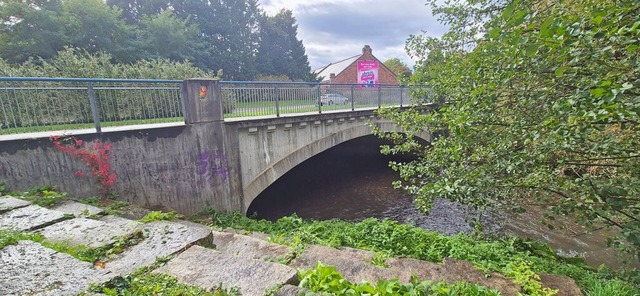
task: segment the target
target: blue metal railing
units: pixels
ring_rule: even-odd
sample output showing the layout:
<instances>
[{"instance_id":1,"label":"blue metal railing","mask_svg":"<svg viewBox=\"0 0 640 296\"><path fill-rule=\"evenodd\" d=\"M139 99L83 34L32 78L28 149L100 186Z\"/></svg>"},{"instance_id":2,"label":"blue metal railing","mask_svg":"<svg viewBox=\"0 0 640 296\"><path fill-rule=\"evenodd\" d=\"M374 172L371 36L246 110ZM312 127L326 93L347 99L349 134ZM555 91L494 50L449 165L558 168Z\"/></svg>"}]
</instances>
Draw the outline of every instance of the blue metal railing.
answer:
<instances>
[{"instance_id":1,"label":"blue metal railing","mask_svg":"<svg viewBox=\"0 0 640 296\"><path fill-rule=\"evenodd\" d=\"M171 122L184 122L184 104L181 93L182 80L82 78L4 77L0 77L0 135L48 131L81 129L90 128L100 132L104 126L116 126ZM425 86L405 86L386 84L380 84L373 88L357 84L337 83L331 84L315 82L264 82L242 81L220 81L224 118L232 118L269 115L274 116L311 112L318 113L329 111L345 111L386 106L408 106Z\"/></svg>"}]
</instances>

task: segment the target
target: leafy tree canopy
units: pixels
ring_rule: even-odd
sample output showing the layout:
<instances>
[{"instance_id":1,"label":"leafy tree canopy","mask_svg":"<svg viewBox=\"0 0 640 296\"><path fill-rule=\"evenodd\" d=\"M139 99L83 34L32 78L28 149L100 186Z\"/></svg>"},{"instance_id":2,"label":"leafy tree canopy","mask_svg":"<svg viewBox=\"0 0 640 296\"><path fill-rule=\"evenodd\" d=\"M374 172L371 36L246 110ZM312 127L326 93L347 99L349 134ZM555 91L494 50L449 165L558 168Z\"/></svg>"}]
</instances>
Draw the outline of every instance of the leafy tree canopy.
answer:
<instances>
[{"instance_id":1,"label":"leafy tree canopy","mask_svg":"<svg viewBox=\"0 0 640 296\"><path fill-rule=\"evenodd\" d=\"M290 80L307 81L316 80L310 75L311 71L306 53L302 41L297 39L297 27L296 20L293 16L292 11L283 9L274 16L270 16L263 14L260 19L260 45L258 49L257 60L257 66L260 73L268 75L286 75Z\"/></svg>"},{"instance_id":2,"label":"leafy tree canopy","mask_svg":"<svg viewBox=\"0 0 640 296\"><path fill-rule=\"evenodd\" d=\"M302 42L297 39L297 26L291 12L284 10L272 17L265 16L256 0L209 1L205 0L173 1L144 0L22 0L18 1L5 1L0 4L0 57L9 63L20 64L32 58L36 61L53 59L65 46L83 49L91 53L103 52L109 54L113 62L127 63L158 58L189 62L204 70L223 70L225 80L252 80L258 75L285 75L294 80L306 80L313 79Z\"/></svg>"},{"instance_id":3,"label":"leafy tree canopy","mask_svg":"<svg viewBox=\"0 0 640 296\"><path fill-rule=\"evenodd\" d=\"M382 63L391 70L400 78L407 78L411 76L412 74L412 70L404 63L398 58L391 58Z\"/></svg>"},{"instance_id":4,"label":"leafy tree canopy","mask_svg":"<svg viewBox=\"0 0 640 296\"><path fill-rule=\"evenodd\" d=\"M428 211L434 198L441 197L480 207L503 208L520 211L531 205L538 205L549 209L548 218L564 215L576 218L588 226L608 226L616 228L620 236L610 242L637 255L640 248L640 64L638 52L640 48L640 1L573 1L497 0L448 1L442 5L435 0L430 3L433 10L450 29L441 39L412 35L405 47L418 62L411 82L428 84L430 89L426 97L442 104L439 110L423 115L416 111L401 113L386 110L384 115L395 120L408 131L408 135L388 135L398 141L398 145L384 149L388 154L414 150L420 154L418 162L392 164L401 174L402 180L395 184L417 195L416 205ZM443 135L434 139L432 145L422 146L409 137L425 128Z\"/></svg>"}]
</instances>

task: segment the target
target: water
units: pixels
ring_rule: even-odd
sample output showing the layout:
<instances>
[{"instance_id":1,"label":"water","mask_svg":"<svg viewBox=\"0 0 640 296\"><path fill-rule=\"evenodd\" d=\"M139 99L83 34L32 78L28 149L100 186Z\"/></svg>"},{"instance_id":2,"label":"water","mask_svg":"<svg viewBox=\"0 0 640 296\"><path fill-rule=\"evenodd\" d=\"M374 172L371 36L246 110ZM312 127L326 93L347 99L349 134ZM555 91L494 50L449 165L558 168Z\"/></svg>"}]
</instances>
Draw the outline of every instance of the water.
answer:
<instances>
[{"instance_id":1,"label":"water","mask_svg":"<svg viewBox=\"0 0 640 296\"><path fill-rule=\"evenodd\" d=\"M501 213L476 213L465 207L442 199L437 199L429 215L425 215L416 210L412 203L413 197L402 190L393 189L391 182L399 178L398 173L389 168L388 163L392 158L379 154L379 147L385 142L373 136L367 136L344 143L326 151L296 167L264 191L249 207L248 214L263 219L274 220L294 213L303 218L318 220L337 219L357 221L370 217L383 218L412 223L417 226L447 234L474 231L465 218L472 216L480 217L487 232L502 232L535 239L549 243L562 256L583 256L592 267L604 263L614 268L621 266L613 250L605 248L606 238L611 236L611 232L599 232L579 235L587 230L560 218L558 222L567 227L563 230L551 230L540 222L541 210L531 209L524 215L517 217L508 217ZM407 159L396 158L392 160L402 161Z\"/></svg>"}]
</instances>

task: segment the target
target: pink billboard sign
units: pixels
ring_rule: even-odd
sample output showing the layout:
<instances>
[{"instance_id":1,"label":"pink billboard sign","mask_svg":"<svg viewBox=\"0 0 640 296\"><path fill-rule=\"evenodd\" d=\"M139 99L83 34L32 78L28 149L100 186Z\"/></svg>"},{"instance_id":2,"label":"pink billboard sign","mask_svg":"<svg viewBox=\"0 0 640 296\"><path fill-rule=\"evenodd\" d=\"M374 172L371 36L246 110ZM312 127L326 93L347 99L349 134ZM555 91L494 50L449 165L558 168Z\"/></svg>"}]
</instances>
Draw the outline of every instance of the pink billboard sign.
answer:
<instances>
[{"instance_id":1,"label":"pink billboard sign","mask_svg":"<svg viewBox=\"0 0 640 296\"><path fill-rule=\"evenodd\" d=\"M379 82L378 75L378 61L374 60L361 60L357 62L358 80L360 87L377 87Z\"/></svg>"}]
</instances>

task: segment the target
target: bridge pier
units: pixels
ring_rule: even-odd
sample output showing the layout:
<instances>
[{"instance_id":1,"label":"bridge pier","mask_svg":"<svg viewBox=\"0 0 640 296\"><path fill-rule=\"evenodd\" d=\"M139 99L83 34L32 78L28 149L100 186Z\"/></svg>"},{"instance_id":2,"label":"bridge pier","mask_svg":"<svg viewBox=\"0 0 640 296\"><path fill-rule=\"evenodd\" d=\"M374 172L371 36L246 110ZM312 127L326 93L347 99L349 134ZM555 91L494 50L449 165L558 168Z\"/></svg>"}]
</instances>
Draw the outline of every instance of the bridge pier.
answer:
<instances>
[{"instance_id":1,"label":"bridge pier","mask_svg":"<svg viewBox=\"0 0 640 296\"><path fill-rule=\"evenodd\" d=\"M195 153L194 158L196 172L194 180L194 184L205 205L224 211L244 209L242 194L242 188L239 163L238 136L234 126L228 126L224 124L221 93L221 88L218 79L190 79L183 82L182 89L186 130L193 137L190 141Z\"/></svg>"}]
</instances>

